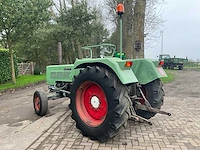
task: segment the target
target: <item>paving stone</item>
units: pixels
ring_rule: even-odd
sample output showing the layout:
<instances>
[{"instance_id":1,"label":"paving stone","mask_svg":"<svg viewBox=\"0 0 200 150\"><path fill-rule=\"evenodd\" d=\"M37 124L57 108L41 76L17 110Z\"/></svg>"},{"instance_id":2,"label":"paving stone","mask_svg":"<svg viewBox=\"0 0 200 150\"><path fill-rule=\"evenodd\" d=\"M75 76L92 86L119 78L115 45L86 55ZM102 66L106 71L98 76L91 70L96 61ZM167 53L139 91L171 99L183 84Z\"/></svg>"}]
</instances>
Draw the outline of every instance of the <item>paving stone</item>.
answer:
<instances>
[{"instance_id":1,"label":"paving stone","mask_svg":"<svg viewBox=\"0 0 200 150\"><path fill-rule=\"evenodd\" d=\"M196 98L191 98L188 107L188 99L181 99L173 97L166 98L165 99L166 102L162 108L163 110L167 110L173 112L173 115L170 117L158 114L150 120L154 124L151 126L145 123L140 123L132 121L128 121L127 128L121 131L117 136L105 143L100 143L97 141L92 141L87 137L83 137L80 131L75 127L75 121L71 119L69 111L64 115L49 129L28 148L29 150L38 149L48 149L62 150L66 149L101 150L121 150L125 149L144 150L200 150L200 114L199 109L200 103L200 99ZM190 107L190 110L187 108Z\"/></svg>"}]
</instances>

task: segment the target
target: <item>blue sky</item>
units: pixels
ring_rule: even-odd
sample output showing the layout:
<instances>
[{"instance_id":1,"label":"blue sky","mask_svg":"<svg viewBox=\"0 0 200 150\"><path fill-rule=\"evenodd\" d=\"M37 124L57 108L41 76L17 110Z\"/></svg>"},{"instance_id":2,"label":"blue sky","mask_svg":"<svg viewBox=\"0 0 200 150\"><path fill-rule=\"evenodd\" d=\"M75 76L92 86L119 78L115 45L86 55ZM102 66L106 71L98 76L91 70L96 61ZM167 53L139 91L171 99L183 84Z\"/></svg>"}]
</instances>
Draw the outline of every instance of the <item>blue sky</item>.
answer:
<instances>
[{"instance_id":1,"label":"blue sky","mask_svg":"<svg viewBox=\"0 0 200 150\"><path fill-rule=\"evenodd\" d=\"M182 57L188 57L188 59L191 59L195 61L200 58L200 0L166 0L166 4L163 5L163 12L162 16L165 21L166 19L165 25L163 45L163 53L167 53L171 55L171 56ZM145 56L148 58L154 58L161 53L161 38L158 43L154 43L154 46L150 48L145 50Z\"/></svg>"}]
</instances>

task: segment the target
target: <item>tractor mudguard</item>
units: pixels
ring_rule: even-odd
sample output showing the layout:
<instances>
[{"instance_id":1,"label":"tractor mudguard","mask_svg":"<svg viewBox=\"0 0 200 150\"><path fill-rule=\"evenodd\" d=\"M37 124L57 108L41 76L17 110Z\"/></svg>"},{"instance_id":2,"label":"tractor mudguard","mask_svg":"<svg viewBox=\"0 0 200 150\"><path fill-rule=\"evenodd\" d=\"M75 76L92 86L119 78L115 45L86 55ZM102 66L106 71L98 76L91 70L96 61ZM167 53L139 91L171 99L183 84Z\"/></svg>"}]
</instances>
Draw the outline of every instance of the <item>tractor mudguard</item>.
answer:
<instances>
[{"instance_id":1,"label":"tractor mudguard","mask_svg":"<svg viewBox=\"0 0 200 150\"><path fill-rule=\"evenodd\" d=\"M138 81L138 80L130 67L125 67L127 60L122 60L118 58L112 57L108 57L110 58L106 58L88 59L84 59L76 60L76 62L74 64L74 69L72 70L77 70L79 68L86 68L88 66L102 66L112 70L117 76L121 82L122 84L137 83ZM73 76L73 73L72 74Z\"/></svg>"},{"instance_id":2,"label":"tractor mudguard","mask_svg":"<svg viewBox=\"0 0 200 150\"><path fill-rule=\"evenodd\" d=\"M143 85L155 80L162 77L167 77L167 75L161 66L159 66L159 62L153 62L152 60L146 59L134 59L132 60L133 64L131 68L133 71L139 82L139 83Z\"/></svg>"}]
</instances>

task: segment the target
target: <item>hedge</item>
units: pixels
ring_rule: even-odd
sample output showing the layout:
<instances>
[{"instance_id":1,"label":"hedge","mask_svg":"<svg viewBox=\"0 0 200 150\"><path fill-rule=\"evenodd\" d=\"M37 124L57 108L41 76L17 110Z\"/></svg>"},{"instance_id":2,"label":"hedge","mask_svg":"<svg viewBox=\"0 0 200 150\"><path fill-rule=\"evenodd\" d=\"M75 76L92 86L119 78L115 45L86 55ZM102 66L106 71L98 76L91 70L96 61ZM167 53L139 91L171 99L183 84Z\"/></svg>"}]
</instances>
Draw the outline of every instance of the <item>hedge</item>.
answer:
<instances>
[{"instance_id":1,"label":"hedge","mask_svg":"<svg viewBox=\"0 0 200 150\"><path fill-rule=\"evenodd\" d=\"M10 55L8 51L9 50L4 49L0 49L0 83L4 83L12 79L11 69L10 60ZM16 57L14 54L14 59L15 73L17 77L18 74L18 70Z\"/></svg>"}]
</instances>

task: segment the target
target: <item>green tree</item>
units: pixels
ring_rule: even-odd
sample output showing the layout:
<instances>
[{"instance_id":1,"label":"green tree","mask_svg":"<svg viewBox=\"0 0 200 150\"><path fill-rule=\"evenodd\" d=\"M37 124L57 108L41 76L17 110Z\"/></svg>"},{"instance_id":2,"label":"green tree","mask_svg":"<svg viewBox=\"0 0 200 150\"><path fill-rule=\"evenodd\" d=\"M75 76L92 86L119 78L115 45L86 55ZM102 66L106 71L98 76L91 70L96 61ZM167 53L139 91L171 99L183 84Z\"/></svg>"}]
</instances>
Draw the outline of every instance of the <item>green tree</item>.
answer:
<instances>
[{"instance_id":1,"label":"green tree","mask_svg":"<svg viewBox=\"0 0 200 150\"><path fill-rule=\"evenodd\" d=\"M87 3L76 3L73 7L62 13L58 21L61 24L67 26L68 30L67 34L66 32L67 37L71 42L73 51L78 53L79 58L81 58L82 57L81 46L88 42L89 38L90 37L91 37L92 30L92 26L91 22L94 18L95 20L95 15L93 13L89 13L87 9ZM77 51L75 50L76 48L77 50Z\"/></svg>"},{"instance_id":2,"label":"green tree","mask_svg":"<svg viewBox=\"0 0 200 150\"><path fill-rule=\"evenodd\" d=\"M102 43L103 39L105 39L108 35L108 33L101 22L101 16L99 11L95 8L88 8L87 2L75 0L70 3L65 0L59 0L57 6L55 3L53 6L57 10L51 8L51 21L44 24L34 31L30 38L26 38L17 43L15 47L18 53L18 57L24 57L26 60L36 62L36 66L40 68L44 72L46 65L53 64L58 64L58 55L57 48L58 42L62 42L63 58L63 63L73 63L78 56L81 58L82 53L81 48L82 46Z\"/></svg>"},{"instance_id":3,"label":"green tree","mask_svg":"<svg viewBox=\"0 0 200 150\"><path fill-rule=\"evenodd\" d=\"M18 42L16 43L14 48L17 52L17 55L19 59L20 57L22 61L27 61L36 62L36 66L34 66L40 70L40 71L45 72L45 69L46 65L53 64L57 64L57 42L60 41L64 41L63 36L64 36L62 27L60 27L56 24L47 23L33 32L30 38L21 40L21 42Z\"/></svg>"},{"instance_id":4,"label":"green tree","mask_svg":"<svg viewBox=\"0 0 200 150\"><path fill-rule=\"evenodd\" d=\"M14 66L13 57L13 47L16 43L22 39L29 38L35 29L37 29L40 25L42 23L49 20L49 18L48 9L51 4L50 0L41 0L43 1L35 0L0 0L0 11L1 9L0 18L0 31L1 37L6 47L9 49L11 66L12 70L12 81L14 85L16 83Z\"/></svg>"},{"instance_id":5,"label":"green tree","mask_svg":"<svg viewBox=\"0 0 200 150\"><path fill-rule=\"evenodd\" d=\"M73 62L77 56L82 59L82 54L81 47L86 45L97 44L101 43L103 39L107 36L108 32L107 31L103 26L104 25L100 22L100 18L101 16L98 10L94 8L95 9L90 9L86 1L77 1L79 0L74 1L72 0L70 4L71 4L72 7L67 7L66 4L68 4L64 1L66 0L60 1L58 12L59 12L59 16L55 19L58 25L63 27L61 32L66 36L62 36L66 38L65 41L60 41L68 47L68 49L64 49L64 53L68 55L66 58L73 59L69 62Z\"/></svg>"}]
</instances>

